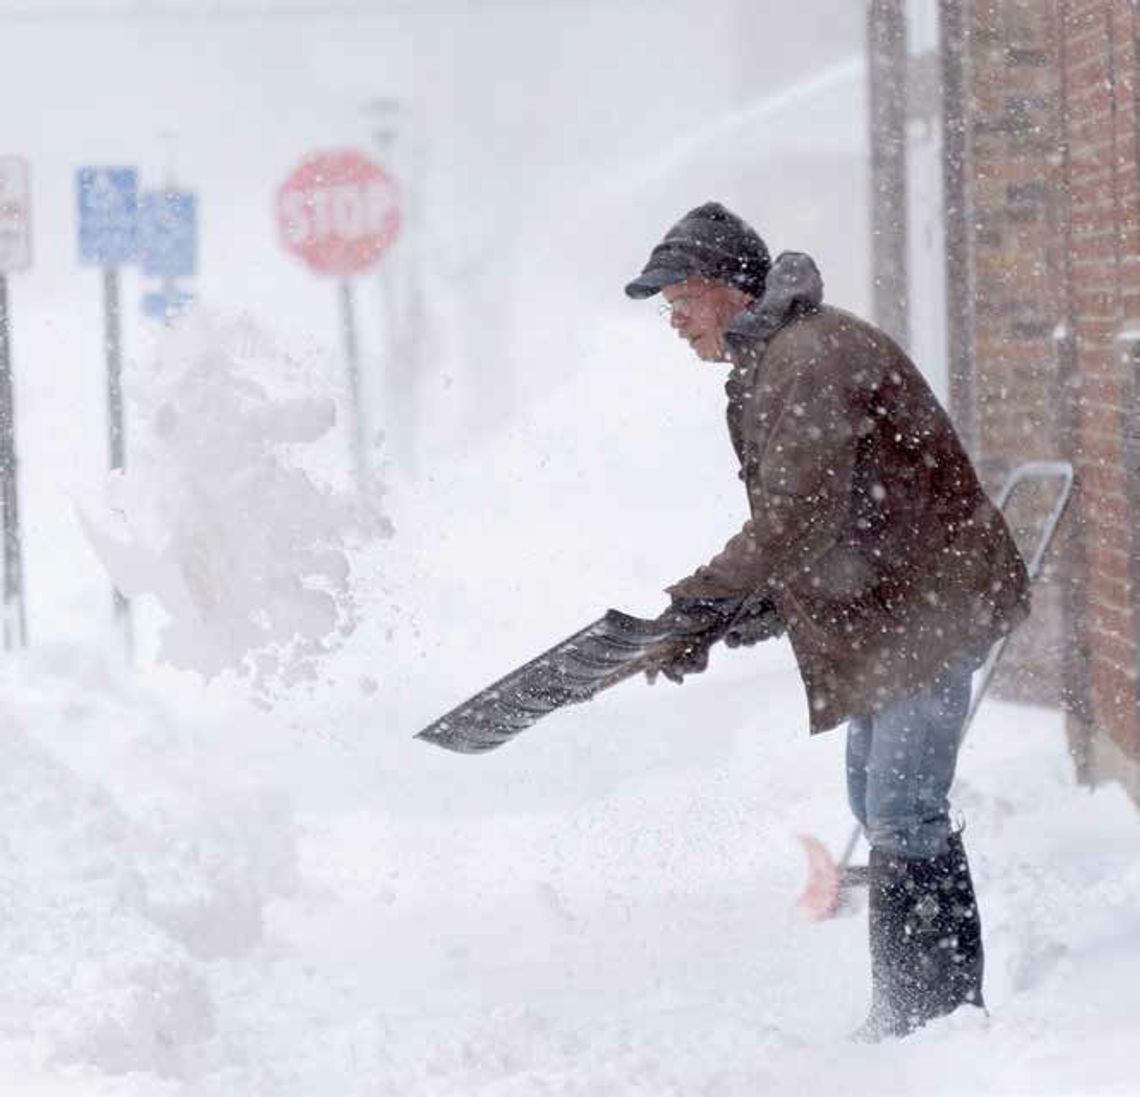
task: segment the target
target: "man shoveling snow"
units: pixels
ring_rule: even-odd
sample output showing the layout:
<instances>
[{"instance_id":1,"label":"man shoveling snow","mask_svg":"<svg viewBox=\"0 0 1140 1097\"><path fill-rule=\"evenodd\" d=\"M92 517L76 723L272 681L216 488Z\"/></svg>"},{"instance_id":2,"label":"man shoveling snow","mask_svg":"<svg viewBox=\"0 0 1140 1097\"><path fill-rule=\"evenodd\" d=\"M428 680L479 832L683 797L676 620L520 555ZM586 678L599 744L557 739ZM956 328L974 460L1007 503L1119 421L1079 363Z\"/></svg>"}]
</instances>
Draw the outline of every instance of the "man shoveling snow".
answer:
<instances>
[{"instance_id":1,"label":"man shoveling snow","mask_svg":"<svg viewBox=\"0 0 1140 1097\"><path fill-rule=\"evenodd\" d=\"M691 211L670 229L626 292L635 299L663 293L672 325L703 361L730 362L727 419L752 517L713 560L668 589L673 603L659 621L694 639L665 653L650 670L678 681L707 667L709 648L718 640L748 644L786 627L806 690L813 734L848 721L847 772L849 801L871 845L869 919L873 1003L859 1038L900 1036L967 1003L982 1007L983 953L979 915L962 838L951 828L948 796L970 699L971 676L991 647L1029 615L1027 572L1000 511L988 500L949 418L910 359L884 332L848 313L823 305L820 275L807 255L786 252L772 264L762 238L737 216L713 201Z\"/></svg>"}]
</instances>

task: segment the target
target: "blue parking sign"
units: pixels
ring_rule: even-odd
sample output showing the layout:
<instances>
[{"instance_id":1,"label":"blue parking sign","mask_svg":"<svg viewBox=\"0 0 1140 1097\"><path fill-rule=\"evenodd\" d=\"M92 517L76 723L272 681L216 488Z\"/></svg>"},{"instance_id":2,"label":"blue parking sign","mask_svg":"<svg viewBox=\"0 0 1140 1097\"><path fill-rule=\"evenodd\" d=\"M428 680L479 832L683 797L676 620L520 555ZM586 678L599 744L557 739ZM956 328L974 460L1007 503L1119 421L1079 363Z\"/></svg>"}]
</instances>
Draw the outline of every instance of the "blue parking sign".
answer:
<instances>
[{"instance_id":1,"label":"blue parking sign","mask_svg":"<svg viewBox=\"0 0 1140 1097\"><path fill-rule=\"evenodd\" d=\"M197 202L195 193L175 190L145 191L139 198L137 251L144 275L165 278L185 278L194 276L196 265L197 237Z\"/></svg>"},{"instance_id":2,"label":"blue parking sign","mask_svg":"<svg viewBox=\"0 0 1140 1097\"><path fill-rule=\"evenodd\" d=\"M167 321L183 313L194 302L194 296L191 292L181 289L172 283L155 292L146 293L142 299L142 311L148 318Z\"/></svg>"},{"instance_id":3,"label":"blue parking sign","mask_svg":"<svg viewBox=\"0 0 1140 1097\"><path fill-rule=\"evenodd\" d=\"M80 262L107 267L132 262L136 252L137 198L137 172L134 168L111 167L86 167L78 170L76 175L79 231Z\"/></svg>"}]
</instances>

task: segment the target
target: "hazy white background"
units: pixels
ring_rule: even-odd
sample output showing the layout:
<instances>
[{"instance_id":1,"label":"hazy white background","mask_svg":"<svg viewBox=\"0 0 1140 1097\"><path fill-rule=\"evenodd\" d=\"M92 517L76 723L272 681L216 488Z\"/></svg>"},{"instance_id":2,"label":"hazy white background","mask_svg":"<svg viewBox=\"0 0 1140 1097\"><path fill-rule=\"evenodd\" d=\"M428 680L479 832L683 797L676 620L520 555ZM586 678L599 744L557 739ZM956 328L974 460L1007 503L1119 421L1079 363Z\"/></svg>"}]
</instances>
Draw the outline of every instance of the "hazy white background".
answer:
<instances>
[{"instance_id":1,"label":"hazy white background","mask_svg":"<svg viewBox=\"0 0 1140 1097\"><path fill-rule=\"evenodd\" d=\"M335 287L312 276L278 248L272 211L275 189L302 155L324 147L372 145L375 100L394 97L404 105L400 135L386 162L410 193L409 231L390 263L393 277L419 294L418 354L413 364L386 361L382 288L375 278L361 278L357 293L374 430L385 430L396 473L432 471L440 452L493 432L580 366L574 346L586 344L610 316L643 333L665 376L690 366L649 306L634 307L620 291L664 229L687 208L715 196L755 222L775 251L794 246L817 254L833 300L859 309L868 301L861 3L814 0L794 6L748 0L413 3L46 3L0 3L2 152L30 160L34 192L35 266L10 283L26 528L30 627L40 639L74 634L102 616L104 584L70 518L69 499L96 492L105 459L100 275L77 264L74 170L85 164L137 164L144 185L158 186L170 175L200 195L200 273L194 288L204 304L245 311L283 337L340 350ZM126 358L145 360L153 333L137 307L144 286L128 269L123 277Z\"/></svg>"},{"instance_id":2,"label":"hazy white background","mask_svg":"<svg viewBox=\"0 0 1140 1097\"><path fill-rule=\"evenodd\" d=\"M418 727L610 605L655 613L665 585L718 549L746 509L723 425L723 367L697 363L647 302L628 302L621 289L668 225L692 205L718 197L752 221L772 246L813 252L833 302L866 312L869 261L862 19L860 0L391 3L0 3L0 153L26 156L33 168L36 268L10 279L31 648L0 663L0 1093L46 1097L305 1097L737 1094L1131 1094L1135 1088L1140 889L1137 813L1118 790L1076 790L1056 714L988 704L963 754L956 802L966 816L986 931L990 1020L956 1016L897 1046L855 1047L844 1041L867 1005L866 935L860 916L809 927L792 913L803 870L794 833L812 830L835 848L848 833L840 733L809 739L803 697L786 643L714 656L711 670L678 690L633 683L551 718L487 758L454 756L411 740ZM155 551L123 550L129 568L170 578L187 561L213 601L137 605L142 657L128 670L111 627L108 581L74 514L107 512L99 274L76 265L74 168L135 163L150 186L173 174L201 200L200 314L165 342L139 316L139 279L124 272L130 502ZM357 284L374 452L392 537L363 536L344 508L344 437L317 430L343 378L333 284L312 277L276 246L273 192L300 157L318 148L370 143L378 98L399 98L406 116L388 164L408 188L409 229L378 276ZM335 574L345 560L348 620L329 651L277 649L278 689L229 673L209 679L156 662L157 636L171 614L190 654L220 628L241 652L238 609L286 621L307 604L290 579ZM179 430L162 434L163 409L178 413ZM406 323L386 319L392 294Z\"/></svg>"}]
</instances>

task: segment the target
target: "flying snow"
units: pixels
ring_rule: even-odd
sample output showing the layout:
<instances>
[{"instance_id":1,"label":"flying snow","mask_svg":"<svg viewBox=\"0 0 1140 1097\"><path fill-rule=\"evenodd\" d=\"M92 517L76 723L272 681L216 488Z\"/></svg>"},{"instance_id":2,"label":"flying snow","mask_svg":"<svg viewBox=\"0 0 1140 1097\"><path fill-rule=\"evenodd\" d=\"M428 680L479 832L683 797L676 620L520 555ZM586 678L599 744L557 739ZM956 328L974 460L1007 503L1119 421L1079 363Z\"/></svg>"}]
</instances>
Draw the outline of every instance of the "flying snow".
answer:
<instances>
[{"instance_id":1,"label":"flying snow","mask_svg":"<svg viewBox=\"0 0 1140 1097\"><path fill-rule=\"evenodd\" d=\"M151 595L167 614L157 657L175 666L212 676L229 669L249 678L261 691L273 685L289 686L313 677L319 658L340 646L355 627L357 616L348 550L361 539L390 531L379 509L377 489L357 493L347 481L345 456L328 362L317 355L295 356L277 346L247 318L196 314L168 334L150 363L135 370L129 388L134 398L130 467L112 474L101 507L80 506L84 527L115 584L129 598Z\"/></svg>"}]
</instances>

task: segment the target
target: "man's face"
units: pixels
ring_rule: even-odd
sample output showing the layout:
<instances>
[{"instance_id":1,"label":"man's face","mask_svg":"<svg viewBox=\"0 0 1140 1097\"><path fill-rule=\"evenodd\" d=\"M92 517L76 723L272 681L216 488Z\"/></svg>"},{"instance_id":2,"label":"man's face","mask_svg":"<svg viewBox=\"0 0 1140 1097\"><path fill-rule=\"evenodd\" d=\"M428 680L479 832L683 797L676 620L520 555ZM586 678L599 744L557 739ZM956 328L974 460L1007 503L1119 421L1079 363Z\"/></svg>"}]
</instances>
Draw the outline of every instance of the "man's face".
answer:
<instances>
[{"instance_id":1,"label":"man's face","mask_svg":"<svg viewBox=\"0 0 1140 1097\"><path fill-rule=\"evenodd\" d=\"M700 276L692 276L682 282L664 286L662 294L669 308L671 325L681 337L687 340L698 357L705 361L723 361L727 358L723 334L731 319L751 303L752 298L739 288Z\"/></svg>"}]
</instances>

